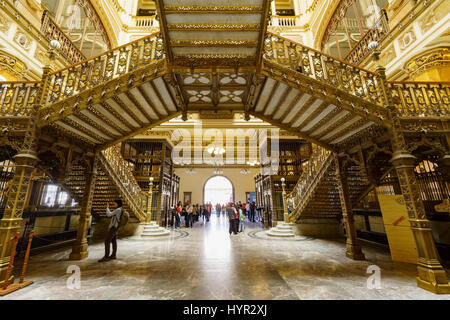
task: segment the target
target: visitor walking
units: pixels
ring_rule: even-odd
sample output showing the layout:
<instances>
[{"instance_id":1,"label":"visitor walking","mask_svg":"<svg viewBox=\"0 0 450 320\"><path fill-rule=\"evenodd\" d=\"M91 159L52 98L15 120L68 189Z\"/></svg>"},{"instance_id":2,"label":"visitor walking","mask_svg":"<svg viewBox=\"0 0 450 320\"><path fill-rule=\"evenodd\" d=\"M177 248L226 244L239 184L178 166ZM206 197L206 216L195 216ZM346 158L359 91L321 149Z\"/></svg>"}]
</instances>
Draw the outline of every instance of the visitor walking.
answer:
<instances>
[{"instance_id":1,"label":"visitor walking","mask_svg":"<svg viewBox=\"0 0 450 320\"><path fill-rule=\"evenodd\" d=\"M216 215L218 217L220 216L221 208L220 204L218 202L215 207Z\"/></svg>"},{"instance_id":2,"label":"visitor walking","mask_svg":"<svg viewBox=\"0 0 450 320\"><path fill-rule=\"evenodd\" d=\"M104 262L108 261L112 259L116 259L117 247L117 238L120 221L122 214L122 200L118 199L111 203L112 204L108 203L106 209L106 215L111 218L111 219L107 236L105 240L105 254L103 258L98 261L100 262ZM113 252L110 256L110 247L112 243ZM110 206L112 207L113 211L110 210Z\"/></svg>"}]
</instances>

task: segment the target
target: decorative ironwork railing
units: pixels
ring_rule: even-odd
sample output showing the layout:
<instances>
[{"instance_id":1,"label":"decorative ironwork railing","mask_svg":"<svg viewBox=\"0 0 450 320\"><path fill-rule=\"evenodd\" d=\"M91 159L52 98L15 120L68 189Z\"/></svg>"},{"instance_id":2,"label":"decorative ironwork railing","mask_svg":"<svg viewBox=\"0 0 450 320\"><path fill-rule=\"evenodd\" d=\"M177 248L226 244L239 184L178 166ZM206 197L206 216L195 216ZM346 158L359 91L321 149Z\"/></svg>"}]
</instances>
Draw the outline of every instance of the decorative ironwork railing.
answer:
<instances>
[{"instance_id":1,"label":"decorative ironwork railing","mask_svg":"<svg viewBox=\"0 0 450 320\"><path fill-rule=\"evenodd\" d=\"M450 83L424 82L390 82L388 83L393 99L394 103L401 116L407 117L408 116L450 116Z\"/></svg>"},{"instance_id":2,"label":"decorative ironwork railing","mask_svg":"<svg viewBox=\"0 0 450 320\"><path fill-rule=\"evenodd\" d=\"M34 105L37 101L37 97L39 90L39 82L0 82L0 116L19 116L23 117L30 116Z\"/></svg>"},{"instance_id":3,"label":"decorative ironwork railing","mask_svg":"<svg viewBox=\"0 0 450 320\"><path fill-rule=\"evenodd\" d=\"M293 205L293 210L290 215L290 220L293 221L301 213L308 203L315 190L317 185L328 169L333 162L334 157L333 153L321 147L317 147L311 155L306 170L304 170L292 192L287 195L288 202Z\"/></svg>"},{"instance_id":4,"label":"decorative ironwork railing","mask_svg":"<svg viewBox=\"0 0 450 320\"><path fill-rule=\"evenodd\" d=\"M114 182L122 196L136 217L141 221L145 221L146 214L142 209L146 200L145 196L142 192L135 178L128 162L124 160L117 145L101 151L100 160L107 174Z\"/></svg>"},{"instance_id":5,"label":"decorative ironwork railing","mask_svg":"<svg viewBox=\"0 0 450 320\"><path fill-rule=\"evenodd\" d=\"M352 49L348 53L344 59L346 61L353 64L358 65L369 53L371 51L368 46L370 42L376 41L380 44L382 40L383 41L390 31L386 12L383 9L381 16L378 20L364 35Z\"/></svg>"},{"instance_id":6,"label":"decorative ironwork railing","mask_svg":"<svg viewBox=\"0 0 450 320\"><path fill-rule=\"evenodd\" d=\"M50 14L46 9L42 16L41 31L45 37L48 41L55 40L59 42L61 46L59 50L62 54L68 60L73 64L86 60L86 58L82 52L78 48L69 38L59 27L50 16Z\"/></svg>"},{"instance_id":7,"label":"decorative ironwork railing","mask_svg":"<svg viewBox=\"0 0 450 320\"><path fill-rule=\"evenodd\" d=\"M264 47L264 58L288 67L316 80L327 82L330 85L350 94L361 98L365 100L378 105L382 105L382 93L377 90L377 76L376 74L327 55L319 51L312 49L290 40L267 32Z\"/></svg>"},{"instance_id":8,"label":"decorative ironwork railing","mask_svg":"<svg viewBox=\"0 0 450 320\"><path fill-rule=\"evenodd\" d=\"M155 16L132 16L132 19L134 26L139 27L159 27L159 23Z\"/></svg>"},{"instance_id":9,"label":"decorative ironwork railing","mask_svg":"<svg viewBox=\"0 0 450 320\"><path fill-rule=\"evenodd\" d=\"M85 90L92 88L107 81L109 81L129 72L149 64L153 62L164 58L162 38L157 33L137 40L104 53L96 57L71 66L67 68L50 74L49 85L49 91L46 103L50 104L80 93Z\"/></svg>"},{"instance_id":10,"label":"decorative ironwork railing","mask_svg":"<svg viewBox=\"0 0 450 320\"><path fill-rule=\"evenodd\" d=\"M297 24L298 18L301 16L282 16L272 15L271 19L268 21L268 25L270 26L274 26L291 27L297 26Z\"/></svg>"}]
</instances>

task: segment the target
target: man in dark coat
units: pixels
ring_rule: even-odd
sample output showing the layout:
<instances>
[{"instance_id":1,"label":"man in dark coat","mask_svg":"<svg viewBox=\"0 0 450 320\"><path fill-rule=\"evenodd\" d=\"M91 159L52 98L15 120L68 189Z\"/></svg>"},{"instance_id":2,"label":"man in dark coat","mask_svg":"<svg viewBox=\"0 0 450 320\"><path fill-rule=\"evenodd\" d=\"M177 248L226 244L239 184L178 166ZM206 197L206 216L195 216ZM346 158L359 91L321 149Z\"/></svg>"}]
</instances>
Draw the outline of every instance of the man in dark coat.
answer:
<instances>
[{"instance_id":1,"label":"man in dark coat","mask_svg":"<svg viewBox=\"0 0 450 320\"><path fill-rule=\"evenodd\" d=\"M236 217L237 211L233 204L232 203L228 205L227 209L227 213L229 221L229 230L230 236L232 233L237 234L237 224L238 220Z\"/></svg>"}]
</instances>

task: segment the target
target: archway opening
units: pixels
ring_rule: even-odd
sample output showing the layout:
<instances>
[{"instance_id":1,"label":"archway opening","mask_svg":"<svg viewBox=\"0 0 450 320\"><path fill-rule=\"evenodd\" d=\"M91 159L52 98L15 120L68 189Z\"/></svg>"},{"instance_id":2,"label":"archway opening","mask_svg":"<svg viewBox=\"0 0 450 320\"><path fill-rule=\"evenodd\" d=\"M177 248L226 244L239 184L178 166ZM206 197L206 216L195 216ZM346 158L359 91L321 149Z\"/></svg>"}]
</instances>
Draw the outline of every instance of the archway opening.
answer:
<instances>
[{"instance_id":1,"label":"archway opening","mask_svg":"<svg viewBox=\"0 0 450 320\"><path fill-rule=\"evenodd\" d=\"M222 205L233 201L233 186L230 180L223 176L214 176L207 180L204 187L204 203L210 203L214 205L218 203Z\"/></svg>"}]
</instances>

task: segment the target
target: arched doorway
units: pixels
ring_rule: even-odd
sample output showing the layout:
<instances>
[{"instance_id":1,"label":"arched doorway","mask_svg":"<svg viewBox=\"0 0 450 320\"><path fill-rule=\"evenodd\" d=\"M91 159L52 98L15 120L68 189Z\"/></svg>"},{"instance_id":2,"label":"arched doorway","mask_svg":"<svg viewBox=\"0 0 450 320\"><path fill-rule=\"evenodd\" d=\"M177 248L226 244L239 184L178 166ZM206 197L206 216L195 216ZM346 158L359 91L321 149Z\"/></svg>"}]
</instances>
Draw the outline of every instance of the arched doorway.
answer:
<instances>
[{"instance_id":1,"label":"arched doorway","mask_svg":"<svg viewBox=\"0 0 450 320\"><path fill-rule=\"evenodd\" d=\"M218 203L225 204L233 201L234 197L234 190L232 182L227 178L223 176L218 175L212 177L207 180L204 186L203 199L205 203L211 202L213 205Z\"/></svg>"}]
</instances>

